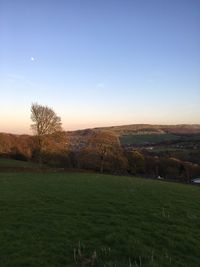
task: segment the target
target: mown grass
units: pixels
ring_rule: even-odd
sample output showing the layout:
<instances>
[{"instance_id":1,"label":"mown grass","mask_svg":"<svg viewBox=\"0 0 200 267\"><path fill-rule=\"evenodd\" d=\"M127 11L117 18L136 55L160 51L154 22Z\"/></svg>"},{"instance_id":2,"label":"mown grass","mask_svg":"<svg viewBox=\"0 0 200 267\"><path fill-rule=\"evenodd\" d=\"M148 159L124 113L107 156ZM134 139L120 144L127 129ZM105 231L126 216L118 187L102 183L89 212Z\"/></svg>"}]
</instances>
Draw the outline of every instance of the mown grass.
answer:
<instances>
[{"instance_id":1,"label":"mown grass","mask_svg":"<svg viewBox=\"0 0 200 267\"><path fill-rule=\"evenodd\" d=\"M73 257L73 252L80 242L84 248L84 253L90 255L96 250L98 261L95 266L109 266L124 267L128 266L161 267L199 267L200 259L199 249L200 245L200 187L127 177L122 177L107 175L80 173L0 173L0 266L8 267L17 267L30 266L34 267L45 266L51 267L60 266L76 266ZM106 256L101 256L103 251L109 251Z\"/></svg>"},{"instance_id":2,"label":"mown grass","mask_svg":"<svg viewBox=\"0 0 200 267\"><path fill-rule=\"evenodd\" d=\"M155 144L166 141L178 140L181 137L176 135L170 134L139 134L137 135L125 135L120 137L120 140L123 145L129 144L142 145L147 143L151 143Z\"/></svg>"}]
</instances>

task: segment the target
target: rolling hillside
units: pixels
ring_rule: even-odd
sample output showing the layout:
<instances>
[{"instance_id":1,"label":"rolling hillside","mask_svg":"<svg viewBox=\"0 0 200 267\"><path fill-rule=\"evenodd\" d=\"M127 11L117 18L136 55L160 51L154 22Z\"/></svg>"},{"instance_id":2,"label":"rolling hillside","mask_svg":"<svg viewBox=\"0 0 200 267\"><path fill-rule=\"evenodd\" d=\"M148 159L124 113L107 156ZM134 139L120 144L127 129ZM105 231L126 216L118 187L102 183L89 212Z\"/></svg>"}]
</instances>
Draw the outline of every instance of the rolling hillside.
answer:
<instances>
[{"instance_id":1,"label":"rolling hillside","mask_svg":"<svg viewBox=\"0 0 200 267\"><path fill-rule=\"evenodd\" d=\"M175 134L200 134L200 124L190 125L186 124L176 125L160 125L142 124L131 124L133 125L128 125L116 126L108 127L96 128L94 129L111 131L113 132L120 136L122 135L133 134L164 134L168 133Z\"/></svg>"},{"instance_id":2,"label":"rolling hillside","mask_svg":"<svg viewBox=\"0 0 200 267\"><path fill-rule=\"evenodd\" d=\"M154 143L158 143L164 141L176 141L179 137L184 135L191 136L189 142L191 143L190 147L193 149L195 146L195 142L199 142L200 130L200 125L159 125L137 124L132 125L118 126L89 129L73 131L67 131L63 137L62 141L57 142L49 137L49 141L50 143L49 148L52 152L55 151L63 151L63 149L68 149L69 147L73 150L77 150L85 146L93 134L99 132L107 132L111 133L120 138L122 144L138 144L153 143L150 141L154 140ZM4 133L0 133L0 155L13 155L17 157L22 155L28 160L31 156L35 146L34 137L30 135L17 135Z\"/></svg>"},{"instance_id":3,"label":"rolling hillside","mask_svg":"<svg viewBox=\"0 0 200 267\"><path fill-rule=\"evenodd\" d=\"M1 214L0 227L0 266L9 267L16 267L27 266L36 267L40 266L63 267L82 266L89 267L91 264L83 264L83 259L90 259L95 250L97 254L97 260L93 266L98 267L141 267L189 267L199 267L199 254L200 240L199 236L200 220L200 187L129 177L82 173L0 173L0 210ZM80 246L83 257L78 259L77 250Z\"/></svg>"}]
</instances>

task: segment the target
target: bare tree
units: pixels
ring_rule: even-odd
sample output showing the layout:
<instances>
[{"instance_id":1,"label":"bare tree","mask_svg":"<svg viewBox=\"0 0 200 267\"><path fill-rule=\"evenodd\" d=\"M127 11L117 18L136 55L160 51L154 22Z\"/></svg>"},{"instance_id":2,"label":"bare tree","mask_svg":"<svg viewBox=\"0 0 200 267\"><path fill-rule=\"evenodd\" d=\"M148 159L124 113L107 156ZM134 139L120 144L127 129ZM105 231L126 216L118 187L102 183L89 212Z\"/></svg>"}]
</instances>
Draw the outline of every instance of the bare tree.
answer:
<instances>
[{"instance_id":1,"label":"bare tree","mask_svg":"<svg viewBox=\"0 0 200 267\"><path fill-rule=\"evenodd\" d=\"M104 166L106 159L106 158L108 155L109 154L117 153L117 152L120 148L120 144L118 138L113 133L104 131L98 131L94 133L89 140L89 147L95 149L99 157L100 161L100 172L103 172L104 170Z\"/></svg>"},{"instance_id":2,"label":"bare tree","mask_svg":"<svg viewBox=\"0 0 200 267\"><path fill-rule=\"evenodd\" d=\"M33 123L31 127L37 139L38 148L39 156L39 160L40 164L42 160L41 156L43 148L45 137L46 137L53 134L58 133L62 131L61 122L61 118L57 116L53 109L46 106L40 105L34 102L31 106L31 119Z\"/></svg>"}]
</instances>

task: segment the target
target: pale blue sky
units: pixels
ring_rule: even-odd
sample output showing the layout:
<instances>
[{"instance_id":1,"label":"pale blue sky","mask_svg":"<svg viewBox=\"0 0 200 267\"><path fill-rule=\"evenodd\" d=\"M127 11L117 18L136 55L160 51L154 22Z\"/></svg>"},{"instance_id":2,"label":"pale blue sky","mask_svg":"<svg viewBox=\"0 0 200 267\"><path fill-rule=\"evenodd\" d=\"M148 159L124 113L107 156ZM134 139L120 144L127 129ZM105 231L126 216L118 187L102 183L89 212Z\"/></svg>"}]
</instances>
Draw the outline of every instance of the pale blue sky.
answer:
<instances>
[{"instance_id":1,"label":"pale blue sky","mask_svg":"<svg viewBox=\"0 0 200 267\"><path fill-rule=\"evenodd\" d=\"M200 4L199 0L80 0L0 0L0 131L22 133L30 133L30 106L32 102L51 106L62 119L63 125L66 130L100 126L139 123L177 124L182 123L200 123Z\"/></svg>"}]
</instances>

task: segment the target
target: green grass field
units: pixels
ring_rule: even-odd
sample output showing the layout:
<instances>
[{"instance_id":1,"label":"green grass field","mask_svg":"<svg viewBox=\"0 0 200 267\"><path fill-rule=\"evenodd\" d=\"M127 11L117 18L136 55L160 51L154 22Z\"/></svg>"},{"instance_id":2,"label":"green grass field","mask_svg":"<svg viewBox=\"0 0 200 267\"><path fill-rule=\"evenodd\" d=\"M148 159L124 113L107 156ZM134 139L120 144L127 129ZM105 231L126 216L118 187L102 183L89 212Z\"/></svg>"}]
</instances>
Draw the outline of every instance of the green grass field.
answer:
<instances>
[{"instance_id":1,"label":"green grass field","mask_svg":"<svg viewBox=\"0 0 200 267\"><path fill-rule=\"evenodd\" d=\"M31 162L24 161L18 160L7 158L0 158L0 168L38 168L38 164Z\"/></svg>"},{"instance_id":2,"label":"green grass field","mask_svg":"<svg viewBox=\"0 0 200 267\"><path fill-rule=\"evenodd\" d=\"M139 134L137 135L127 135L121 136L120 140L123 145L129 144L142 145L148 143L153 143L155 144L166 141L176 140L180 138L179 136L171 134Z\"/></svg>"},{"instance_id":3,"label":"green grass field","mask_svg":"<svg viewBox=\"0 0 200 267\"><path fill-rule=\"evenodd\" d=\"M83 245L83 253L90 255L96 250L98 259L96 266L128 267L132 266L153 267L199 267L200 261L200 187L166 182L128 177L81 173L0 173L0 266L7 267L40 267L48 267L81 266L74 264L73 253L79 242Z\"/></svg>"}]
</instances>

